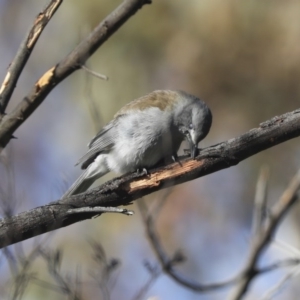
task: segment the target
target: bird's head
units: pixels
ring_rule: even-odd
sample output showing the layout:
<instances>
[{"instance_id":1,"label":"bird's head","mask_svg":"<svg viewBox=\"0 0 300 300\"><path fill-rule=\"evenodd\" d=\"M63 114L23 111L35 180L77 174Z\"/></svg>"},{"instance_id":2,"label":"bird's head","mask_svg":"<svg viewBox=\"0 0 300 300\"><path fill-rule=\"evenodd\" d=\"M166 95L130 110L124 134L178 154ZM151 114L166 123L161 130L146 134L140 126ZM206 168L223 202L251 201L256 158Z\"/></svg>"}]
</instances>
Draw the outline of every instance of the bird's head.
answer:
<instances>
[{"instance_id":1,"label":"bird's head","mask_svg":"<svg viewBox=\"0 0 300 300\"><path fill-rule=\"evenodd\" d=\"M190 146L191 156L194 159L197 153L198 147L197 149L198 144L201 140L205 138L209 131L212 123L212 116L211 112L206 103L194 96L181 92L183 99L182 103L182 107L178 111L176 118L177 126L180 132L184 135ZM187 99L189 101L183 101Z\"/></svg>"}]
</instances>

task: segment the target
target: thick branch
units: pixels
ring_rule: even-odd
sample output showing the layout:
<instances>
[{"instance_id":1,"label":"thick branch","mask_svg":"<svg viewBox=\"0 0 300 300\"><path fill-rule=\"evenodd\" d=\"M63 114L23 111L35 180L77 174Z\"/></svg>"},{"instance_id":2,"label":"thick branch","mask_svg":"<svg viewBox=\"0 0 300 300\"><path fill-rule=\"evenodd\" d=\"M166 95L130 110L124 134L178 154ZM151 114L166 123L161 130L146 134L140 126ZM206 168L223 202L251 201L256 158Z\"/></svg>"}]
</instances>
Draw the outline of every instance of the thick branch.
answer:
<instances>
[{"instance_id":1,"label":"thick branch","mask_svg":"<svg viewBox=\"0 0 300 300\"><path fill-rule=\"evenodd\" d=\"M122 4L118 7L99 24L79 45L60 62L45 73L35 84L29 93L17 106L10 114L3 119L0 128L0 150L6 146L12 137L15 131L35 110L43 101L53 88L68 76L85 64L86 60L118 29L133 15L144 5L152 2L149 0L124 0Z\"/></svg>"},{"instance_id":2,"label":"thick branch","mask_svg":"<svg viewBox=\"0 0 300 300\"><path fill-rule=\"evenodd\" d=\"M28 60L35 45L42 32L56 11L63 1L64 0L51 0L42 12L40 12L36 18L32 27L21 44L19 48L15 57L9 66L7 73L3 82L0 89L0 113L3 114L5 110L13 92L16 85L19 77L27 61Z\"/></svg>"},{"instance_id":3,"label":"thick branch","mask_svg":"<svg viewBox=\"0 0 300 300\"><path fill-rule=\"evenodd\" d=\"M149 174L140 176L135 174L132 174L112 180L95 189L67 198L62 201L58 201L31 210L0 221L0 248L32 237L56 229L93 217L97 213L91 213L73 214L68 210L73 208L103 206L117 206L130 204L132 201L161 189L195 179L217 171L237 164L241 161L259 152L296 137L300 136L300 109L292 112L276 117L263 123L258 127L238 137L202 150L200 155L194 160L185 158L180 163L174 163L167 166L152 170Z\"/></svg>"}]
</instances>

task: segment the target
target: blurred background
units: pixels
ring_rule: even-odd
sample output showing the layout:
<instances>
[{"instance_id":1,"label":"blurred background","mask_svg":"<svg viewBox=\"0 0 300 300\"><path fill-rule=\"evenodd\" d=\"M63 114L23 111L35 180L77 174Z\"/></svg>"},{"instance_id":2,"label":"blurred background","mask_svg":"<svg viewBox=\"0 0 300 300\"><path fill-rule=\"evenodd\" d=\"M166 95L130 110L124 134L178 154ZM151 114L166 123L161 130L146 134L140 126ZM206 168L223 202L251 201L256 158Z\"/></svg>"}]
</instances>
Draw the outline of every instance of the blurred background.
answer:
<instances>
[{"instance_id":1,"label":"blurred background","mask_svg":"<svg viewBox=\"0 0 300 300\"><path fill-rule=\"evenodd\" d=\"M88 67L109 77L109 81L100 80L83 71L78 71L63 81L34 113L16 132L17 140L12 140L1 156L0 175L1 201L9 204L14 214L57 200L80 174L80 167L73 167L86 150L86 145L102 126L125 104L156 89L179 89L198 96L207 102L213 113L212 130L199 147L205 147L238 136L274 116L299 108L300 86L300 1L177 0L153 1L152 5L147 5L135 15L97 51L87 63ZM257 178L262 164L270 167L269 205L276 201L300 166L299 141L295 139L263 152L229 169L150 195L144 199L149 206L165 201L156 222L157 228L165 249L171 255L179 248L188 259L177 267L186 276L202 283L218 282L233 277L244 267L249 248L254 194ZM144 261L156 265L157 260L145 235L144 225L137 206L133 204L130 208L136 212L135 216L107 215L79 223L22 243L24 255L32 250L38 241L51 250L62 249L61 273L72 278L79 273L82 283L82 299L110 299L133 299L150 277ZM39 77L68 54L81 39L121 2L120 0L65 0L42 34L23 72L8 108L8 112L26 95ZM26 32L47 1L35 0L0 0L0 55L1 59L0 78L4 78L6 70ZM205 293L196 293L179 285L165 275L161 275L140 299L225 299L231 288ZM66 296L40 283L54 282L43 259L36 259L30 269L39 282L31 281L22 299L66 299ZM91 240L101 243L108 259L117 258L121 263L107 284L106 291L90 274L96 271ZM299 248L299 207L295 206L281 226L276 238L294 248ZM286 274L285 269L257 277L245 299L258 299ZM5 296L13 286L14 273L2 253L0 288ZM299 276L288 282L275 299L296 299L300 291ZM274 242L261 261L262 265L290 256ZM110 174L96 184L112 178L117 174ZM17 247L8 247L13 254Z\"/></svg>"}]
</instances>

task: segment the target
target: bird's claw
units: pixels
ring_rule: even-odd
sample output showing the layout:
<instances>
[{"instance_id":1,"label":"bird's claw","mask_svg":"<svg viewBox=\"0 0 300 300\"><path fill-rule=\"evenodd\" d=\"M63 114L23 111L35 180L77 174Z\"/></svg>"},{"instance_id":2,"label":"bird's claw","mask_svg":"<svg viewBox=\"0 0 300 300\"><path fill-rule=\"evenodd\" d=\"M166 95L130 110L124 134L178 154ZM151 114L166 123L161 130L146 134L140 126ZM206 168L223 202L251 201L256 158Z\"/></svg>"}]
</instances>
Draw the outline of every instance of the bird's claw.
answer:
<instances>
[{"instance_id":1,"label":"bird's claw","mask_svg":"<svg viewBox=\"0 0 300 300\"><path fill-rule=\"evenodd\" d=\"M148 175L148 170L145 168L138 168L136 172L137 174L137 175L141 176L146 175Z\"/></svg>"},{"instance_id":2,"label":"bird's claw","mask_svg":"<svg viewBox=\"0 0 300 300\"><path fill-rule=\"evenodd\" d=\"M173 162L176 163L174 162L178 162L178 155L177 154L173 154L171 157Z\"/></svg>"},{"instance_id":3,"label":"bird's claw","mask_svg":"<svg viewBox=\"0 0 300 300\"><path fill-rule=\"evenodd\" d=\"M174 154L171 156L173 163L177 162L181 167L182 165L179 159L178 158L177 152L176 154Z\"/></svg>"}]
</instances>

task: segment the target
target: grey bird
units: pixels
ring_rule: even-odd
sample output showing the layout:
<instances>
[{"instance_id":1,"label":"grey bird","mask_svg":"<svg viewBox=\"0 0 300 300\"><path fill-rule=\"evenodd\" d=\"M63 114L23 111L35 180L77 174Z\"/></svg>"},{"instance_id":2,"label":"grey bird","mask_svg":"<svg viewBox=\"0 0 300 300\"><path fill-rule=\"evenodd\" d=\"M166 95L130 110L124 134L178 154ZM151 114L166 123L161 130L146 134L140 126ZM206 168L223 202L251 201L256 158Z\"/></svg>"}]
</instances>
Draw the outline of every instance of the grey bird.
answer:
<instances>
[{"instance_id":1,"label":"grey bird","mask_svg":"<svg viewBox=\"0 0 300 300\"><path fill-rule=\"evenodd\" d=\"M63 196L63 198L84 192L92 185L94 181L111 171L122 174L152 167L165 159L173 157L177 158L177 151L185 138L190 144L191 154L192 158L195 158L198 143L205 138L210 129L212 121L212 114L205 102L194 96L182 91L158 90L147 95L132 101L119 110L112 120L94 137L88 145L89 149L85 155L81 158L77 164L81 164L81 168L85 170L81 175Z\"/></svg>"}]
</instances>

